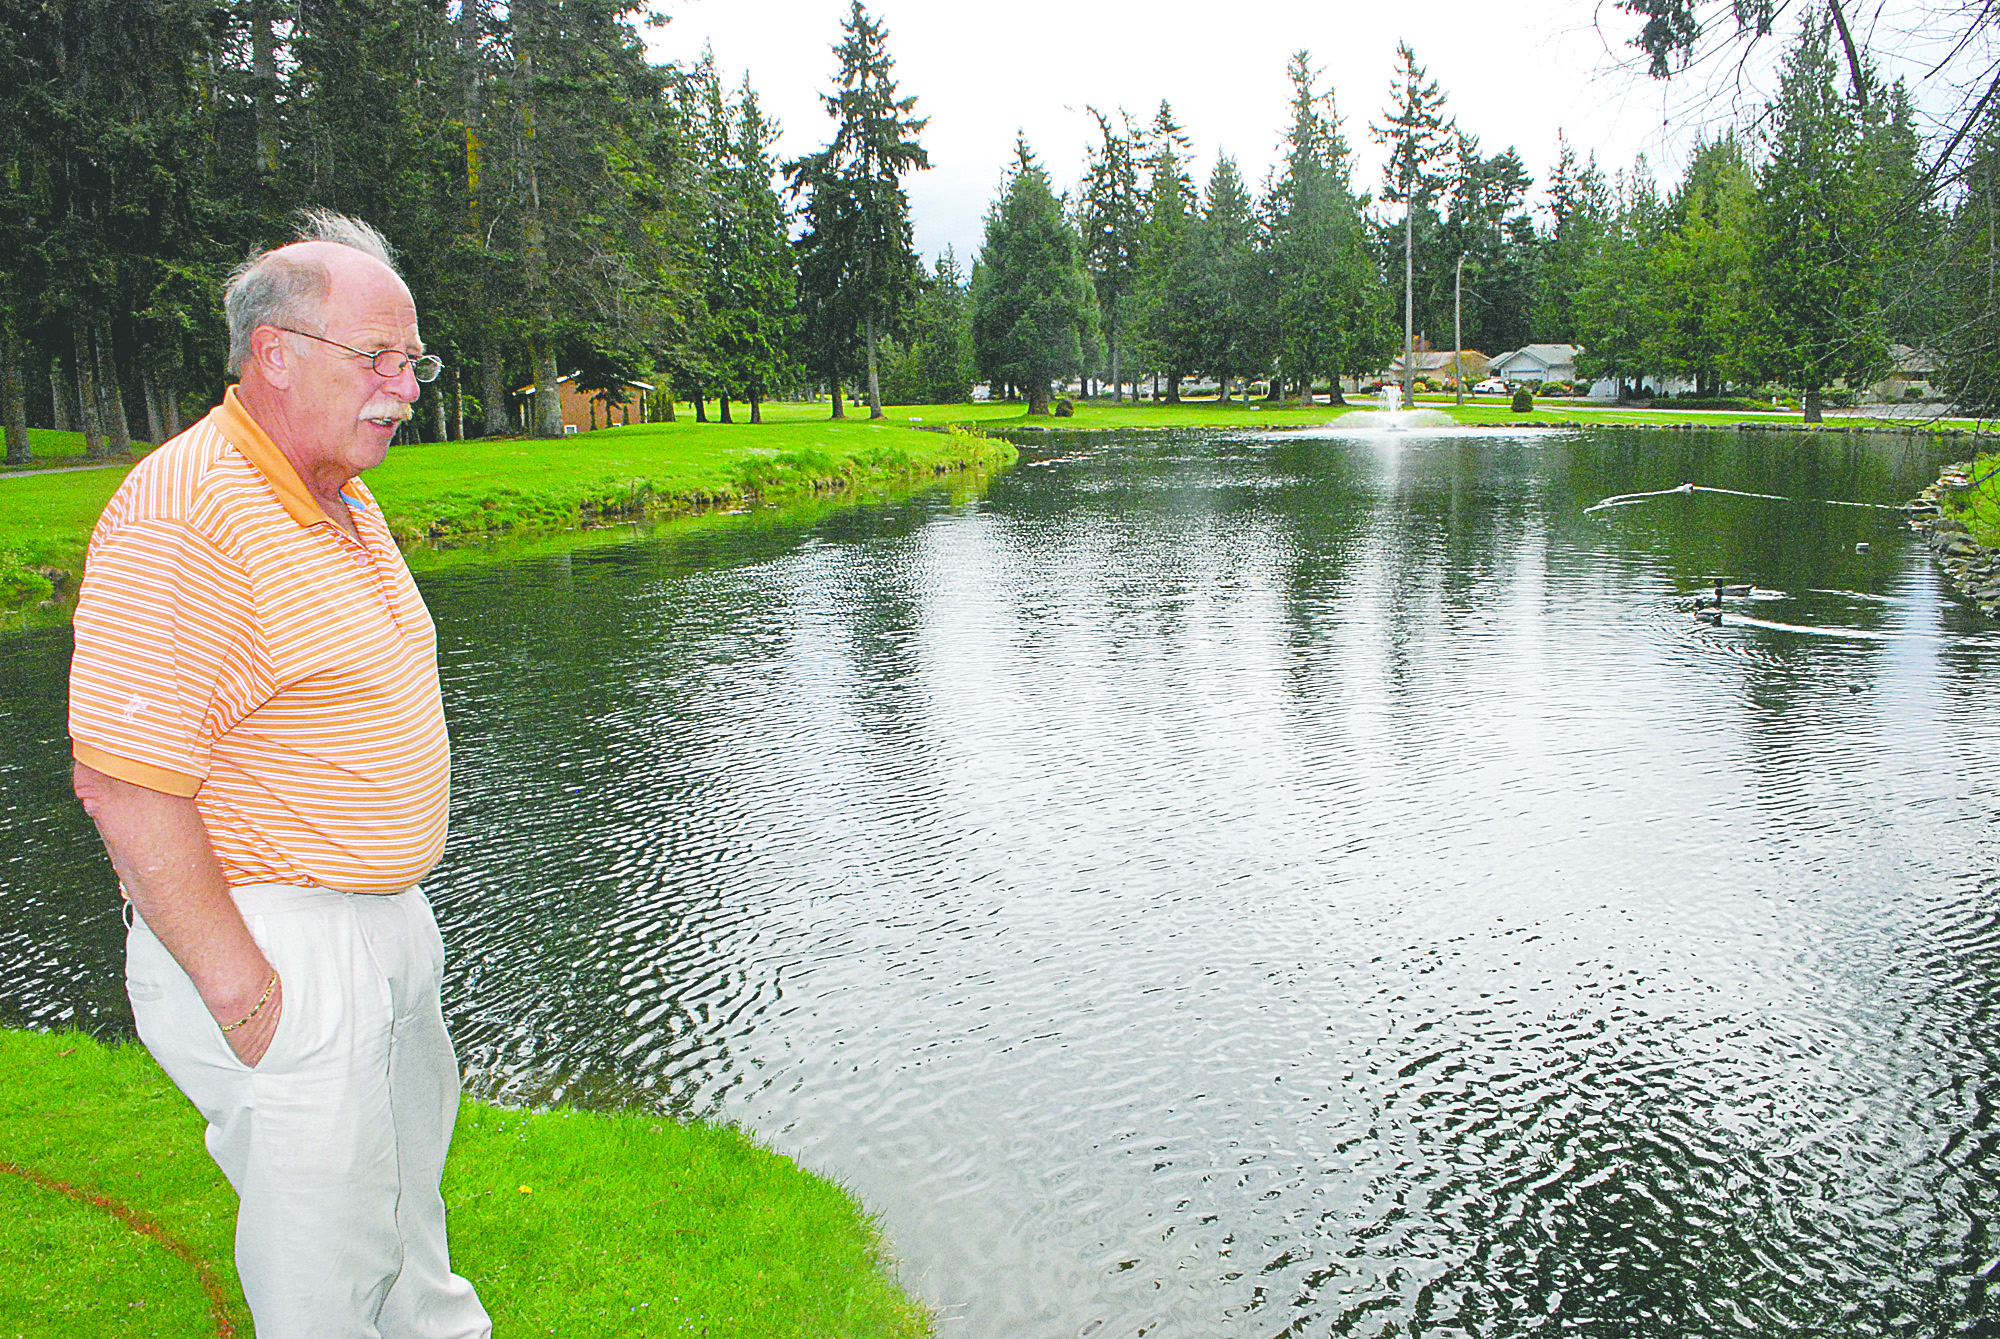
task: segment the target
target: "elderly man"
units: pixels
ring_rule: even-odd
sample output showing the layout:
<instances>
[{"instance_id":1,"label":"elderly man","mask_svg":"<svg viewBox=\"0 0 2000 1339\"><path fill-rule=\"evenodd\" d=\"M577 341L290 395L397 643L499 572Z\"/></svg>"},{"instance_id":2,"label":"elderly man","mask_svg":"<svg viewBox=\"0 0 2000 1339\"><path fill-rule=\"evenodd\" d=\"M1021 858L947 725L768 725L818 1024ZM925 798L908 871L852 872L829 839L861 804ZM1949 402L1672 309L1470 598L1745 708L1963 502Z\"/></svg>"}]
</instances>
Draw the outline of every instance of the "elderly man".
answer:
<instances>
[{"instance_id":1,"label":"elderly man","mask_svg":"<svg viewBox=\"0 0 2000 1339\"><path fill-rule=\"evenodd\" d=\"M92 537L76 615L70 710L77 793L100 831L128 903L127 985L140 1038L208 1121L207 1147L240 1196L236 1260L260 1339L452 1339L490 1334L491 1324L470 1285L450 1271L440 1179L458 1100L459 1075L440 1009L442 941L417 881L436 863L445 837L450 764L436 671L434 626L360 473L379 463L439 362L423 353L413 301L375 230L337 215L312 214L301 240L251 258L226 287L233 386L218 409L137 465L105 510Z\"/></svg>"}]
</instances>

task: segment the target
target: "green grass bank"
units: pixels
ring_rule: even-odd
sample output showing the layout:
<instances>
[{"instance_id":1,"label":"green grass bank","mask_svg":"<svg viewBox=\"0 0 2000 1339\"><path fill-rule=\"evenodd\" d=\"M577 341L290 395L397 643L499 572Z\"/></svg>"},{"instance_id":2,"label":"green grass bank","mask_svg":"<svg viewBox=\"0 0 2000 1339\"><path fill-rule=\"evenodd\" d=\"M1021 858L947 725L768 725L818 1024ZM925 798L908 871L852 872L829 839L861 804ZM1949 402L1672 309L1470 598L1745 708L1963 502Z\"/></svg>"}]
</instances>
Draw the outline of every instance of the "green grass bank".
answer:
<instances>
[{"instance_id":1,"label":"green grass bank","mask_svg":"<svg viewBox=\"0 0 2000 1339\"><path fill-rule=\"evenodd\" d=\"M927 1313L893 1283L873 1224L845 1191L734 1131L647 1115L508 1110L468 1101L462 1109L445 1183L455 1267L475 1282L502 1335L620 1336L917 1337L932 1333ZM140 1046L101 1044L86 1036L0 1030L0 1269L0 1339L178 1339L252 1332L231 1262L235 1198L201 1146L202 1122Z\"/></svg>"},{"instance_id":2,"label":"green grass bank","mask_svg":"<svg viewBox=\"0 0 2000 1339\"><path fill-rule=\"evenodd\" d=\"M2000 549L2000 453L1985 453L1972 460L1967 476L1972 485L1963 492L1947 494L1941 499L1943 514L1964 522L1972 538L1989 549Z\"/></svg>"},{"instance_id":3,"label":"green grass bank","mask_svg":"<svg viewBox=\"0 0 2000 1339\"><path fill-rule=\"evenodd\" d=\"M500 439L401 445L367 479L405 548L547 534L612 522L803 498L850 498L1009 464L1018 454L1008 442L969 431L927 431L901 420L829 422L819 406L774 406L766 424L664 423L607 429L549 441ZM59 620L74 590L91 527L130 465L81 470L81 437L37 431L31 434L37 471L0 479L0 609L21 618L34 610Z\"/></svg>"}]
</instances>

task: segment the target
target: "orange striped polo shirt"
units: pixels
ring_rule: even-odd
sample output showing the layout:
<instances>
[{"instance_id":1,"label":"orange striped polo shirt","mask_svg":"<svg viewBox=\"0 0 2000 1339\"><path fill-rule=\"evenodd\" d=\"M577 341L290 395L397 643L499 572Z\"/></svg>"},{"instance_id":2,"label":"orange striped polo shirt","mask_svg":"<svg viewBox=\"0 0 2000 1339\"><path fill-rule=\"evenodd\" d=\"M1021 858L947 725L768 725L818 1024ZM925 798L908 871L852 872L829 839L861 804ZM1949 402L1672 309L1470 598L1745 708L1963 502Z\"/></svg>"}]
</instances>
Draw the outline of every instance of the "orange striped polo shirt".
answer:
<instances>
[{"instance_id":1,"label":"orange striped polo shirt","mask_svg":"<svg viewBox=\"0 0 2000 1339\"><path fill-rule=\"evenodd\" d=\"M345 486L360 544L324 514L290 464L229 389L222 406L138 463L109 503L93 531L75 615L69 722L75 759L124 781L195 800L228 883L285 882L367 893L397 892L421 879L442 853L449 795L449 750L437 678L435 628L375 503L357 478Z\"/></svg>"}]
</instances>

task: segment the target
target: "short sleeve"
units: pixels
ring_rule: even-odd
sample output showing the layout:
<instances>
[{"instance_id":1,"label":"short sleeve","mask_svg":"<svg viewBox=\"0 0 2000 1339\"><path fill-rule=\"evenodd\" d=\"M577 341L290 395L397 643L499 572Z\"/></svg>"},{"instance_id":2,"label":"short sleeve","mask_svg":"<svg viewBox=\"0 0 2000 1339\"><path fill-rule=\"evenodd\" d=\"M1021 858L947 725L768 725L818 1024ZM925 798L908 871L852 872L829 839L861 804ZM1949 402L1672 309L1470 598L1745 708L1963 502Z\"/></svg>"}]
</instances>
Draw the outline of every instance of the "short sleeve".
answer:
<instances>
[{"instance_id":1,"label":"short sleeve","mask_svg":"<svg viewBox=\"0 0 2000 1339\"><path fill-rule=\"evenodd\" d=\"M215 739L269 695L259 670L257 609L244 570L195 528L182 520L131 520L93 541L73 620L74 650L70 678L69 729L77 760L128 782L171 794L191 796L200 790Z\"/></svg>"}]
</instances>

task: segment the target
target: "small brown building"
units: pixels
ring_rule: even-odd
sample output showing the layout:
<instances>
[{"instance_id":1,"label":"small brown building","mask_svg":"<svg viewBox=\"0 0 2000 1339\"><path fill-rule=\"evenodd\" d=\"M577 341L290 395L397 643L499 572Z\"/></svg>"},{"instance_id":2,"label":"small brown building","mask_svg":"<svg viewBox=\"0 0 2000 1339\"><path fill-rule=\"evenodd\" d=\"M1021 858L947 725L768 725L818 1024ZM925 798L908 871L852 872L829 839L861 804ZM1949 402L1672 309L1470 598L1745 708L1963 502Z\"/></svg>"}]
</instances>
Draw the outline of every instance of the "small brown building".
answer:
<instances>
[{"instance_id":1,"label":"small brown building","mask_svg":"<svg viewBox=\"0 0 2000 1339\"><path fill-rule=\"evenodd\" d=\"M1454 374L1455 355L1451 350L1435 351L1419 348L1414 355L1414 376L1427 377L1434 381L1448 381ZM1462 351L1463 375L1468 384L1485 376L1492 360L1478 350L1469 348ZM1401 381L1404 358L1399 354L1391 361L1388 371L1380 378L1385 381Z\"/></svg>"},{"instance_id":2,"label":"small brown building","mask_svg":"<svg viewBox=\"0 0 2000 1339\"><path fill-rule=\"evenodd\" d=\"M621 426L647 422L647 396L654 388L649 384L635 381L625 382L617 389L591 393L578 390L575 372L558 378L558 389L562 413L563 434L568 435L601 427ZM530 384L518 389L520 422L525 431L531 414L536 387Z\"/></svg>"}]
</instances>

